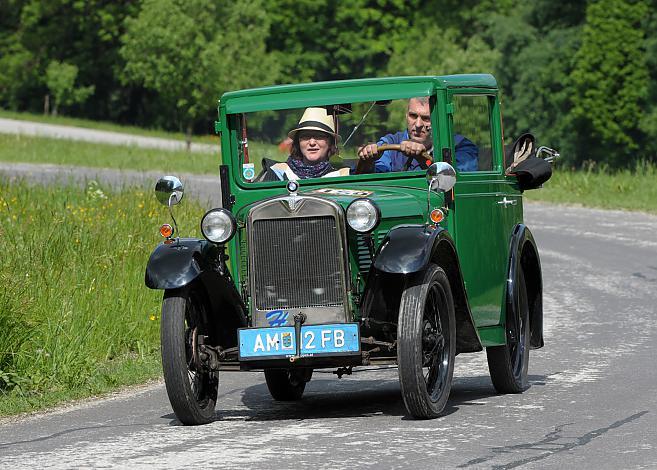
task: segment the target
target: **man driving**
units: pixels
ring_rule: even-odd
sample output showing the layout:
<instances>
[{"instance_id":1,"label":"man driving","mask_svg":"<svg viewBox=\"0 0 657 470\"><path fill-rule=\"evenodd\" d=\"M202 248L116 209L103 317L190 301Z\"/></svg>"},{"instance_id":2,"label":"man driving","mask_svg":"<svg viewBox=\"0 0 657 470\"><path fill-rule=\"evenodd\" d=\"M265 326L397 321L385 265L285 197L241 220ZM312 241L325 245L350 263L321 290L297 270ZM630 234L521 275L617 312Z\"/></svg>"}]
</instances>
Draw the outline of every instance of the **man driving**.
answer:
<instances>
[{"instance_id":1,"label":"man driving","mask_svg":"<svg viewBox=\"0 0 657 470\"><path fill-rule=\"evenodd\" d=\"M409 171L422 169L417 161L426 150L430 155L433 151L429 97L416 97L409 100L406 116L407 122L407 129L393 134L388 134L380 138L376 144L370 144L360 147L358 151L359 161L357 169L358 173ZM454 134L456 168L460 171L476 171L478 167L478 148L474 143L461 135ZM379 159L379 146L386 144L397 144L401 146L400 151L392 150L385 150ZM410 162L409 157L413 158Z\"/></svg>"}]
</instances>

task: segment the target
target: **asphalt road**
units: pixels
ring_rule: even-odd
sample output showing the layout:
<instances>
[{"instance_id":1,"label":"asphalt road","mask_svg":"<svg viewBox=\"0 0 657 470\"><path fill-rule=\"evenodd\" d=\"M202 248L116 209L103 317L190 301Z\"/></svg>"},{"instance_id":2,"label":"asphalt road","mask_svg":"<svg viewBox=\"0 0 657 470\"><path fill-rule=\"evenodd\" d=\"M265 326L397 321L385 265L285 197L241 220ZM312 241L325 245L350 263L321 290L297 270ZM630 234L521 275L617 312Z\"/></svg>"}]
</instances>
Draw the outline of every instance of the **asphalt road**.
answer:
<instances>
[{"instance_id":1,"label":"asphalt road","mask_svg":"<svg viewBox=\"0 0 657 470\"><path fill-rule=\"evenodd\" d=\"M126 187L137 187L153 192L157 180L163 176L163 172L151 171L138 172L134 171L87 167L23 163L9 163L0 161L0 175L12 181L24 181L30 184L72 184L84 187L92 181L96 181L109 188L117 190ZM177 175L185 186L185 198L195 199L208 208L221 206L220 184L218 176L182 173Z\"/></svg>"},{"instance_id":2,"label":"asphalt road","mask_svg":"<svg viewBox=\"0 0 657 470\"><path fill-rule=\"evenodd\" d=\"M407 417L401 399L396 370L364 371L339 379L329 372L315 374L301 403L275 403L269 396L261 373L223 373L215 422L201 427L182 427L172 413L162 383L50 412L0 424L0 466L4 468L77 468L81 467L216 468L513 468L550 469L575 468L620 469L657 468L657 375L654 346L657 342L657 217L645 214L528 204L525 208L527 223L532 229L541 252L545 290L545 348L530 353L530 389L520 395L497 395L491 385L484 353L457 356L454 385L445 417L421 422Z\"/></svg>"}]
</instances>

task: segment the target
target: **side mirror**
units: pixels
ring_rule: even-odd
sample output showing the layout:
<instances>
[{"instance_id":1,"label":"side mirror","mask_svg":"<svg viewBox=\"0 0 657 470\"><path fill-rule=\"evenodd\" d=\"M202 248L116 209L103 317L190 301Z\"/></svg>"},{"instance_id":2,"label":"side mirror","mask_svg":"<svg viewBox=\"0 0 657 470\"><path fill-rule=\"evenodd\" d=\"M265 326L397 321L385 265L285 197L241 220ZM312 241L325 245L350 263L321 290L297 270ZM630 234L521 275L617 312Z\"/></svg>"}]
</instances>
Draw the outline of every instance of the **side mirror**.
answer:
<instances>
[{"instance_id":1,"label":"side mirror","mask_svg":"<svg viewBox=\"0 0 657 470\"><path fill-rule=\"evenodd\" d=\"M155 193L157 198L160 203L168 207L177 204L182 200L184 192L184 187L182 182L176 176L164 176L158 180L155 186Z\"/></svg>"},{"instance_id":2,"label":"side mirror","mask_svg":"<svg viewBox=\"0 0 657 470\"><path fill-rule=\"evenodd\" d=\"M456 182L456 173L453 167L449 163L443 162L434 162L426 169L426 177L429 184L429 189L434 191L443 192L451 191Z\"/></svg>"},{"instance_id":3,"label":"side mirror","mask_svg":"<svg viewBox=\"0 0 657 470\"><path fill-rule=\"evenodd\" d=\"M537 149L536 156L538 158L542 158L549 163L553 163L554 160L560 157L560 154L556 150L543 146L542 146Z\"/></svg>"}]
</instances>

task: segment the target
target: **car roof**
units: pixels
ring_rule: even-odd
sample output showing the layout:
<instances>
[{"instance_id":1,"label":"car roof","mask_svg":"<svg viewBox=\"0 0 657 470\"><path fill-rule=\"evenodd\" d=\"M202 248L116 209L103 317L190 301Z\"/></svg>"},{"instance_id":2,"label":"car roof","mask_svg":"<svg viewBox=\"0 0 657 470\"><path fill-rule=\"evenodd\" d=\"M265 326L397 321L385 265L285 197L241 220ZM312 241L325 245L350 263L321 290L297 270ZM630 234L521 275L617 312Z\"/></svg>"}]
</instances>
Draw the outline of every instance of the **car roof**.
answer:
<instances>
[{"instance_id":1,"label":"car roof","mask_svg":"<svg viewBox=\"0 0 657 470\"><path fill-rule=\"evenodd\" d=\"M325 105L391 99L406 99L416 96L425 96L433 94L437 89L458 88L476 88L497 89L497 82L491 74L462 74L460 75L430 76L416 76L373 78L271 86L228 92L221 97L220 104L227 114L250 112L272 109L285 109L300 108L317 105Z\"/></svg>"}]
</instances>

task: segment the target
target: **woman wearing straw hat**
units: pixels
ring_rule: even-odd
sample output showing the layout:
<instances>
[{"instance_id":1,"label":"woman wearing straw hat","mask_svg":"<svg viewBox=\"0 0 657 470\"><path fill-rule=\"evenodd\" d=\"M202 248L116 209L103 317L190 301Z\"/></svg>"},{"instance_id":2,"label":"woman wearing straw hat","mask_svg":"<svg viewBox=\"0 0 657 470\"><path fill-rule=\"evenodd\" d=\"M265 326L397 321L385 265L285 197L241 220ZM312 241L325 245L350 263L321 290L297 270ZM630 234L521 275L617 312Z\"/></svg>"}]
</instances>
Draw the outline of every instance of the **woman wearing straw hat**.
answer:
<instances>
[{"instance_id":1,"label":"woman wearing straw hat","mask_svg":"<svg viewBox=\"0 0 657 470\"><path fill-rule=\"evenodd\" d=\"M292 180L321 177L342 176L349 175L349 168L337 170L329 163L329 158L337 152L336 142L337 138L333 118L327 112L325 108L310 107L305 110L297 126L289 132L288 136L292 139L291 153L286 163L277 163L269 167L263 181Z\"/></svg>"}]
</instances>

